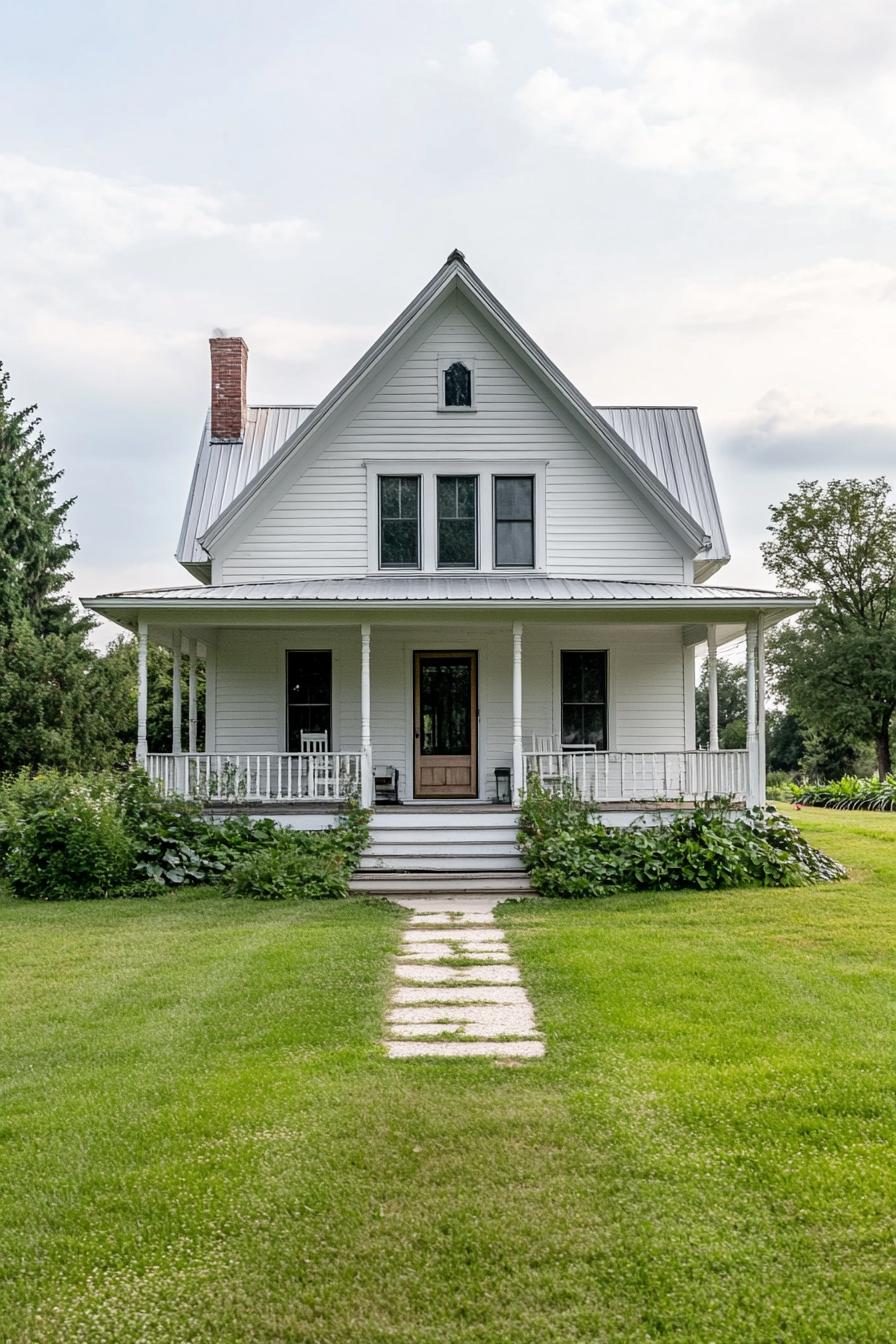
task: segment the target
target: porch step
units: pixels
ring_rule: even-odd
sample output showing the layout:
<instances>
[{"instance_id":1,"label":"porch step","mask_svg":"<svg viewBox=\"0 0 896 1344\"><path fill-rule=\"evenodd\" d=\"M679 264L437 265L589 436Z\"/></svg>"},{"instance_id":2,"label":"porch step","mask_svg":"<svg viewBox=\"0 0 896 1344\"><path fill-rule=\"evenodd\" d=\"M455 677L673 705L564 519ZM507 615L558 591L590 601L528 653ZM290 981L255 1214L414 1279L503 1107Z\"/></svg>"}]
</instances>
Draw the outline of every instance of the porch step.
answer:
<instances>
[{"instance_id":1,"label":"porch step","mask_svg":"<svg viewBox=\"0 0 896 1344\"><path fill-rule=\"evenodd\" d=\"M511 874L488 871L472 871L453 873L435 873L380 871L358 871L351 880L350 887L355 892L384 897L431 896L490 895L502 899L520 898L535 895L525 872Z\"/></svg>"},{"instance_id":2,"label":"porch step","mask_svg":"<svg viewBox=\"0 0 896 1344\"><path fill-rule=\"evenodd\" d=\"M451 809L444 806L436 809L403 808L395 812L376 811L371 822L369 844L361 860L359 873L416 873L420 874L490 872L514 876L524 872L516 841L516 816L510 809L483 807L475 810L468 808Z\"/></svg>"}]
</instances>

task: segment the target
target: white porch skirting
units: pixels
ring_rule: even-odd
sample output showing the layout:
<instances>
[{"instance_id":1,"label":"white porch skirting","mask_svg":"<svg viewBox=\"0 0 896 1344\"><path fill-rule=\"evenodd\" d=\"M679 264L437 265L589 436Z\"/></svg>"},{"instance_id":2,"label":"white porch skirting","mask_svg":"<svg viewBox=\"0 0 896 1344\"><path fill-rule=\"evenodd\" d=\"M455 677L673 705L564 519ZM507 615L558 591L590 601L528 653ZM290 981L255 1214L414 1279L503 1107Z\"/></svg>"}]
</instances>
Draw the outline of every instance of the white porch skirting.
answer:
<instances>
[{"instance_id":1,"label":"white porch skirting","mask_svg":"<svg viewBox=\"0 0 896 1344\"><path fill-rule=\"evenodd\" d=\"M682 799L690 801L720 796L746 801L749 796L749 753L745 750L693 750L666 752L524 752L525 779L536 776L547 789L558 791L565 786L571 789L575 797L588 802L670 800Z\"/></svg>"},{"instance_id":2,"label":"white porch skirting","mask_svg":"<svg viewBox=\"0 0 896 1344\"><path fill-rule=\"evenodd\" d=\"M361 752L331 752L327 753L214 753L148 754L145 768L164 794L220 802L294 802L309 801L338 802L361 795Z\"/></svg>"}]
</instances>

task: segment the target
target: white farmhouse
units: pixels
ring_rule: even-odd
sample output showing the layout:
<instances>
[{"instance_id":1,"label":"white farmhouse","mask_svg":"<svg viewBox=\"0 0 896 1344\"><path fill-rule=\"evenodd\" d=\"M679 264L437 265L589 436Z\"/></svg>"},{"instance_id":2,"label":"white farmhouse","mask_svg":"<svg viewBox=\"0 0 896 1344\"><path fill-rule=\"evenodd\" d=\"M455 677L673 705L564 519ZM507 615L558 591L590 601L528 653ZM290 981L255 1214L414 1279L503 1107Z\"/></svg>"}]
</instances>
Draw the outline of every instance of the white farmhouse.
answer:
<instances>
[{"instance_id":1,"label":"white farmhouse","mask_svg":"<svg viewBox=\"0 0 896 1344\"><path fill-rule=\"evenodd\" d=\"M166 789L248 804L304 825L323 824L350 791L398 816L407 856L422 853L413 831L436 806L443 820L448 808L483 830L502 813L493 800L515 808L533 773L552 786L565 779L599 810L629 814L717 793L755 804L763 800L763 642L765 628L810 604L799 596L710 585L730 556L697 413L692 407L594 407L544 354L456 252L320 405L251 406L247 400L247 348L240 338L211 339L212 405L198 454L176 557L198 584L87 598L85 605L137 634L141 656L138 758ZM747 633L748 743L745 751L695 749L695 649L708 643L712 670L717 645ZM180 739L181 706L174 703L171 753L147 754L145 709L147 640L206 664L205 742L196 743L194 691L187 748Z\"/></svg>"}]
</instances>

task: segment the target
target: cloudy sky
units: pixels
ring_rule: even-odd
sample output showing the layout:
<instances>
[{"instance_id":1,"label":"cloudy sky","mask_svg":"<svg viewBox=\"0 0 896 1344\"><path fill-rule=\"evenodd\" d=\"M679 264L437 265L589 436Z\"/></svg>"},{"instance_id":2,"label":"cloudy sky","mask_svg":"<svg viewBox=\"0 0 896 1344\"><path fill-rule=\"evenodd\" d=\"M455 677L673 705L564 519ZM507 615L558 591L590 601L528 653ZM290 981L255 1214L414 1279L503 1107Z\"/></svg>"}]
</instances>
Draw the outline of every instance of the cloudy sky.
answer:
<instances>
[{"instance_id":1,"label":"cloudy sky","mask_svg":"<svg viewBox=\"0 0 896 1344\"><path fill-rule=\"evenodd\" d=\"M242 333L250 345L250 400L317 401L457 246L526 328L595 403L697 403L702 414L735 555L725 579L755 583L768 507L806 476L886 474L896 467L896 7L891 0L386 0L155 1L35 3L6 9L0 58L0 352L18 402L36 401L76 505L71 517L81 544L74 590L83 594L182 578L172 554L208 394L207 339L214 327Z\"/></svg>"}]
</instances>

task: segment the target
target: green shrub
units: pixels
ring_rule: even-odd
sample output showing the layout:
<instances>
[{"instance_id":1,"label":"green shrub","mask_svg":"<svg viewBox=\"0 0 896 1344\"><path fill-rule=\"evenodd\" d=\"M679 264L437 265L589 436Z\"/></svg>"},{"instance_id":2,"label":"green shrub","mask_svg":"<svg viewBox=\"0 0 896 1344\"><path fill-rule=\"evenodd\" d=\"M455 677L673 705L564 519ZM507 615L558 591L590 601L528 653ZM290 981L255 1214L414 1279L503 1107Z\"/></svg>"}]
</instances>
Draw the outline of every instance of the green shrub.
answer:
<instances>
[{"instance_id":1,"label":"green shrub","mask_svg":"<svg viewBox=\"0 0 896 1344\"><path fill-rule=\"evenodd\" d=\"M533 779L521 812L520 846L534 886L542 895L561 897L605 895L624 890L718 889L753 885L791 886L843 877L842 867L807 844L796 827L780 814L754 809L733 820L722 803L700 806L664 824L609 827L591 819L588 809L567 794L548 793Z\"/></svg>"},{"instance_id":2,"label":"green shrub","mask_svg":"<svg viewBox=\"0 0 896 1344\"><path fill-rule=\"evenodd\" d=\"M787 798L798 804L849 810L896 811L896 775L888 774L883 781L876 778L861 778L848 775L825 784L796 785L791 788Z\"/></svg>"},{"instance_id":3,"label":"green shrub","mask_svg":"<svg viewBox=\"0 0 896 1344\"><path fill-rule=\"evenodd\" d=\"M144 771L135 768L120 779L118 794L127 830L135 845L135 869L139 875L161 885L175 886L219 882L242 857L260 847L274 842L279 829L271 819L235 817L216 823L204 817L200 803L163 796Z\"/></svg>"},{"instance_id":4,"label":"green shrub","mask_svg":"<svg viewBox=\"0 0 896 1344\"><path fill-rule=\"evenodd\" d=\"M234 896L265 900L345 898L349 893L349 881L367 840L368 813L353 806L335 827L319 831L301 831L289 828L279 829L271 844L248 853L234 865L230 874L229 889Z\"/></svg>"},{"instance_id":5,"label":"green shrub","mask_svg":"<svg viewBox=\"0 0 896 1344\"><path fill-rule=\"evenodd\" d=\"M6 784L0 803L3 872L16 896L29 899L56 900L96 898L135 893L134 846L127 833L112 778L106 775L66 775L50 771L32 777L24 772Z\"/></svg>"},{"instance_id":6,"label":"green shrub","mask_svg":"<svg viewBox=\"0 0 896 1344\"><path fill-rule=\"evenodd\" d=\"M791 772L782 770L769 772L766 777L766 797L773 801L790 801L792 796L794 776Z\"/></svg>"}]
</instances>

